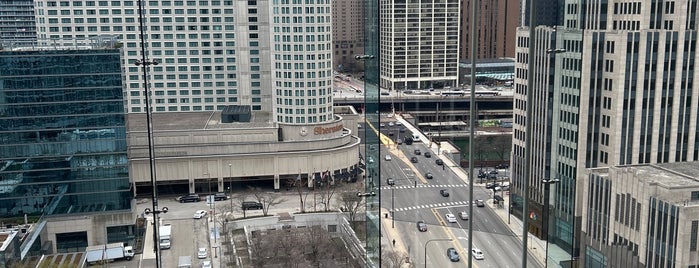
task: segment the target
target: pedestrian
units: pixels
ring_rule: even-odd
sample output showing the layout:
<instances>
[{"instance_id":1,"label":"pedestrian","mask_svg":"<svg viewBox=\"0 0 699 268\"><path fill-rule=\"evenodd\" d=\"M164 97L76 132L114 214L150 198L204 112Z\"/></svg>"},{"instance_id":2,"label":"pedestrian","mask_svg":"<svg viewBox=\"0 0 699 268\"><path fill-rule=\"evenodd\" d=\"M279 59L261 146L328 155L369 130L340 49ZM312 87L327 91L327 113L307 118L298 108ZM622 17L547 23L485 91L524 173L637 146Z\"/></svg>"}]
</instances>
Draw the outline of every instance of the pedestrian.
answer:
<instances>
[{"instance_id":1,"label":"pedestrian","mask_svg":"<svg viewBox=\"0 0 699 268\"><path fill-rule=\"evenodd\" d=\"M393 246L395 247L395 244L396 242L394 238L392 241Z\"/></svg>"}]
</instances>

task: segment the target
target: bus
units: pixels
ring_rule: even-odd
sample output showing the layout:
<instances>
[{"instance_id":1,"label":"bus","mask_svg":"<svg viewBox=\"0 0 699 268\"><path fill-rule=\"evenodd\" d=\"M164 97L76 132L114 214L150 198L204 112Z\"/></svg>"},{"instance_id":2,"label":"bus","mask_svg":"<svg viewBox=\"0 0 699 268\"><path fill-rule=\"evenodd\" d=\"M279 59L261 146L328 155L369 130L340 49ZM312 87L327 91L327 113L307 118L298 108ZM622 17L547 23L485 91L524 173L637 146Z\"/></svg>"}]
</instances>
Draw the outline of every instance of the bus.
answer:
<instances>
[{"instance_id":1,"label":"bus","mask_svg":"<svg viewBox=\"0 0 699 268\"><path fill-rule=\"evenodd\" d=\"M439 95L446 96L463 96L468 92L460 91L440 91Z\"/></svg>"}]
</instances>

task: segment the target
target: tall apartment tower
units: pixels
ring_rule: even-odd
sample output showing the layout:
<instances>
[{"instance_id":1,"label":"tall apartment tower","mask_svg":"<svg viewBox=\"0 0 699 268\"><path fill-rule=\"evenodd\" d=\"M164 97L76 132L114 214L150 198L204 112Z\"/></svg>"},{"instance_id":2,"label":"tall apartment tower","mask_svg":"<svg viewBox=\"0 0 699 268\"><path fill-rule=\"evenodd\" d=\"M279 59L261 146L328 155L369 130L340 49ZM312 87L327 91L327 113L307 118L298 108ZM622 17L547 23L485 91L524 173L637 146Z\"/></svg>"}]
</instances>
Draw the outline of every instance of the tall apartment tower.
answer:
<instances>
[{"instance_id":1,"label":"tall apartment tower","mask_svg":"<svg viewBox=\"0 0 699 268\"><path fill-rule=\"evenodd\" d=\"M477 28L477 38L476 59L493 59L505 57L514 57L515 51L515 44L516 29L520 24L520 4L518 1L496 0L479 0ZM460 59L471 59L471 37L470 19L473 0L464 0L461 7L460 48Z\"/></svg>"},{"instance_id":2,"label":"tall apartment tower","mask_svg":"<svg viewBox=\"0 0 699 268\"><path fill-rule=\"evenodd\" d=\"M439 88L457 85L458 79L459 33L460 1L456 0L438 1L415 1L395 0L381 3L380 8L381 19L380 26L380 63L381 67L380 76L380 87L393 90Z\"/></svg>"},{"instance_id":3,"label":"tall apartment tower","mask_svg":"<svg viewBox=\"0 0 699 268\"><path fill-rule=\"evenodd\" d=\"M252 111L270 112L274 121L288 123L310 123L330 120L332 113L332 26L330 0L303 1L299 0L252 0L244 1L194 0L144 1L146 52L148 58L161 63L151 67L148 73L152 103L151 108L154 112L207 111L220 110L229 105L250 106ZM71 1L37 0L35 6L40 38L59 40L70 38L89 38L112 35L123 43L126 66L126 87L128 112L137 113L145 111L144 82L140 68L134 64L141 56L138 10L138 1Z\"/></svg>"},{"instance_id":4,"label":"tall apartment tower","mask_svg":"<svg viewBox=\"0 0 699 268\"><path fill-rule=\"evenodd\" d=\"M6 1L0 1L0 45L5 46L11 42L15 43L20 42L32 42L37 40L36 27L33 4L33 0L10 0Z\"/></svg>"},{"instance_id":5,"label":"tall apartment tower","mask_svg":"<svg viewBox=\"0 0 699 268\"><path fill-rule=\"evenodd\" d=\"M606 4L587 2L581 7L579 1L565 1L561 22L556 28L541 26L555 32L555 46L551 47L549 42L529 42L526 28L519 29L514 101L520 105L515 105L515 129L522 130L529 121L536 127L549 115L553 124L534 133L531 151L524 147L525 133L515 134L513 145L513 200L521 199L525 189L516 189L523 179L525 153L530 152L534 160L544 152L538 151L542 142L548 143L546 154L550 154L550 160L537 166L533 161L529 175L531 192L540 193L546 189L543 179L557 179L561 181L550 186L549 202L542 202L543 198L528 196L531 205L548 211L548 222L538 222L544 218L530 219L532 226L547 226L549 241L549 264L576 265L595 257L593 253L580 246L586 232L580 200L583 189L581 182L587 168L606 167L625 165L697 161L699 157L699 86L694 84L697 47L697 0L685 0L670 2L642 2L610 1ZM521 118L526 111L527 77L526 60L549 57L555 68L546 68L552 74L537 74L543 69L530 70L536 86L530 91L534 94L552 81L538 79L543 76L554 76L548 94L551 104L548 113L532 112L533 118ZM528 55L522 49L534 44L537 55ZM547 52L560 52L541 55ZM536 40L544 38L537 35Z\"/></svg>"},{"instance_id":6,"label":"tall apartment tower","mask_svg":"<svg viewBox=\"0 0 699 268\"><path fill-rule=\"evenodd\" d=\"M359 72L363 70L363 62L354 60L355 55L364 54L364 36L365 18L364 1L360 0L344 0L342 1L332 1L333 35L333 69L342 72Z\"/></svg>"}]
</instances>

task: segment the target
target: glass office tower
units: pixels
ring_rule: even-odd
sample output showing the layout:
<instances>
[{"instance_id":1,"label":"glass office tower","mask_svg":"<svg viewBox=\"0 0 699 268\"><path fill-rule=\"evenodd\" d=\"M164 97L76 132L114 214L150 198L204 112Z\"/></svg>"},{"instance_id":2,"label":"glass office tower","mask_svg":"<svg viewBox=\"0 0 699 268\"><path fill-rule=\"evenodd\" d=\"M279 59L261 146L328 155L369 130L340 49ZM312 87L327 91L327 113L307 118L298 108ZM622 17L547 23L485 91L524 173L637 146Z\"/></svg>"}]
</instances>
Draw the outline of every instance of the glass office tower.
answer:
<instances>
[{"instance_id":1,"label":"glass office tower","mask_svg":"<svg viewBox=\"0 0 699 268\"><path fill-rule=\"evenodd\" d=\"M127 151L120 51L116 49L82 49L32 48L27 50L0 51L0 221L7 225L31 224L31 233L22 246L25 253L27 247L48 249L59 252L84 250L88 243L127 242L133 238L132 194L127 167ZM69 226L54 229L51 222L71 221Z\"/></svg>"}]
</instances>

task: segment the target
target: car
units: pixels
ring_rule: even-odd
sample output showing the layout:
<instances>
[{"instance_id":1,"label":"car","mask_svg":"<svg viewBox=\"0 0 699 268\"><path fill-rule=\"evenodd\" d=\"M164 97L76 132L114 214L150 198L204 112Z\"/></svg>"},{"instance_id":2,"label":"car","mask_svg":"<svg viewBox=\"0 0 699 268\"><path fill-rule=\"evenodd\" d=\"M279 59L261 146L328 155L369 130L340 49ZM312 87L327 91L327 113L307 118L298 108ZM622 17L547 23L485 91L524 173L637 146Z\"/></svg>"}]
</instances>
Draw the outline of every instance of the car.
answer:
<instances>
[{"instance_id":1,"label":"car","mask_svg":"<svg viewBox=\"0 0 699 268\"><path fill-rule=\"evenodd\" d=\"M499 183L495 182L489 182L491 183L486 183L485 188L488 189L493 189L499 186Z\"/></svg>"},{"instance_id":2,"label":"car","mask_svg":"<svg viewBox=\"0 0 699 268\"><path fill-rule=\"evenodd\" d=\"M447 213L449 214L445 214L445 219L446 217L447 222L452 223L456 223L457 221L455 216L453 215L455 214Z\"/></svg>"},{"instance_id":3,"label":"car","mask_svg":"<svg viewBox=\"0 0 699 268\"><path fill-rule=\"evenodd\" d=\"M241 208L244 210L259 210L264 208L263 204L258 202L252 201L244 201L243 203L242 201Z\"/></svg>"},{"instance_id":4,"label":"car","mask_svg":"<svg viewBox=\"0 0 699 268\"><path fill-rule=\"evenodd\" d=\"M433 177L432 173L429 173L429 172L425 174L425 178L428 179L433 179Z\"/></svg>"},{"instance_id":5,"label":"car","mask_svg":"<svg viewBox=\"0 0 699 268\"><path fill-rule=\"evenodd\" d=\"M394 136L394 133L392 131L388 133L388 136Z\"/></svg>"},{"instance_id":6,"label":"car","mask_svg":"<svg viewBox=\"0 0 699 268\"><path fill-rule=\"evenodd\" d=\"M391 156L387 154L386 156L385 154L385 160L388 161L392 160L392 157Z\"/></svg>"},{"instance_id":7,"label":"car","mask_svg":"<svg viewBox=\"0 0 699 268\"><path fill-rule=\"evenodd\" d=\"M419 149L415 149L414 152L415 155L421 155L421 150Z\"/></svg>"},{"instance_id":8,"label":"car","mask_svg":"<svg viewBox=\"0 0 699 268\"><path fill-rule=\"evenodd\" d=\"M502 185L501 188L502 191L508 191L510 190L510 186L508 185Z\"/></svg>"},{"instance_id":9,"label":"car","mask_svg":"<svg viewBox=\"0 0 699 268\"><path fill-rule=\"evenodd\" d=\"M386 184L391 186L395 185L395 182L393 178L389 178L386 180Z\"/></svg>"},{"instance_id":10,"label":"car","mask_svg":"<svg viewBox=\"0 0 699 268\"><path fill-rule=\"evenodd\" d=\"M443 197L448 197L449 195L449 193L447 189L442 189L441 188L440 193Z\"/></svg>"},{"instance_id":11,"label":"car","mask_svg":"<svg viewBox=\"0 0 699 268\"><path fill-rule=\"evenodd\" d=\"M406 145L410 145L413 144L414 140L410 137L406 137L404 140L404 142Z\"/></svg>"},{"instance_id":12,"label":"car","mask_svg":"<svg viewBox=\"0 0 699 268\"><path fill-rule=\"evenodd\" d=\"M393 122L389 122L388 126L393 126L396 124Z\"/></svg>"},{"instance_id":13,"label":"car","mask_svg":"<svg viewBox=\"0 0 699 268\"><path fill-rule=\"evenodd\" d=\"M417 157L413 157L415 156L411 157L411 162L413 163L417 163L418 161Z\"/></svg>"},{"instance_id":14,"label":"car","mask_svg":"<svg viewBox=\"0 0 699 268\"><path fill-rule=\"evenodd\" d=\"M473 256L474 259L478 260L482 260L484 259L484 255L482 251L479 249L474 247L472 250Z\"/></svg>"},{"instance_id":15,"label":"car","mask_svg":"<svg viewBox=\"0 0 699 268\"><path fill-rule=\"evenodd\" d=\"M404 128L400 128L399 131L401 133L405 133L406 129Z\"/></svg>"},{"instance_id":16,"label":"car","mask_svg":"<svg viewBox=\"0 0 699 268\"><path fill-rule=\"evenodd\" d=\"M178 197L178 201L181 203L190 202L197 202L201 201L200 196L197 194L191 194L187 195Z\"/></svg>"},{"instance_id":17,"label":"car","mask_svg":"<svg viewBox=\"0 0 699 268\"><path fill-rule=\"evenodd\" d=\"M399 146L400 145L403 143L402 139L398 138L397 140L396 138L396 142Z\"/></svg>"},{"instance_id":18,"label":"car","mask_svg":"<svg viewBox=\"0 0 699 268\"><path fill-rule=\"evenodd\" d=\"M207 215L207 211L205 210L198 210L194 213L193 218L194 219L200 219Z\"/></svg>"},{"instance_id":19,"label":"car","mask_svg":"<svg viewBox=\"0 0 699 268\"><path fill-rule=\"evenodd\" d=\"M224 193L216 193L214 196L214 200L216 201L220 201L227 200L229 197Z\"/></svg>"},{"instance_id":20,"label":"car","mask_svg":"<svg viewBox=\"0 0 699 268\"><path fill-rule=\"evenodd\" d=\"M464 211L460 211L462 212L458 212L460 213L458 214L460 219L464 220L468 220L469 218L468 213Z\"/></svg>"},{"instance_id":21,"label":"car","mask_svg":"<svg viewBox=\"0 0 699 268\"><path fill-rule=\"evenodd\" d=\"M503 164L499 164L494 167L497 169L505 169L509 168L509 164L505 163L501 163Z\"/></svg>"},{"instance_id":22,"label":"car","mask_svg":"<svg viewBox=\"0 0 699 268\"><path fill-rule=\"evenodd\" d=\"M211 261L210 261L206 260L208 261L203 261L202 264L202 268L212 268L212 266Z\"/></svg>"},{"instance_id":23,"label":"car","mask_svg":"<svg viewBox=\"0 0 699 268\"><path fill-rule=\"evenodd\" d=\"M443 165L444 164L443 160L439 159L436 159L435 163L438 165Z\"/></svg>"},{"instance_id":24,"label":"car","mask_svg":"<svg viewBox=\"0 0 699 268\"><path fill-rule=\"evenodd\" d=\"M494 170L492 170L488 173L491 174L498 174L498 172L495 168Z\"/></svg>"},{"instance_id":25,"label":"car","mask_svg":"<svg viewBox=\"0 0 699 268\"><path fill-rule=\"evenodd\" d=\"M497 174L494 174L490 173L492 174L487 174L487 178L492 180L496 180L497 178Z\"/></svg>"},{"instance_id":26,"label":"car","mask_svg":"<svg viewBox=\"0 0 699 268\"><path fill-rule=\"evenodd\" d=\"M417 227L420 232L426 232L427 230L427 224L423 221L417 221Z\"/></svg>"},{"instance_id":27,"label":"car","mask_svg":"<svg viewBox=\"0 0 699 268\"><path fill-rule=\"evenodd\" d=\"M198 251L197 255L199 259L202 259L207 258L208 254L208 253L206 248L199 248Z\"/></svg>"},{"instance_id":28,"label":"car","mask_svg":"<svg viewBox=\"0 0 699 268\"><path fill-rule=\"evenodd\" d=\"M484 207L485 205L484 201L482 200L476 200L476 206L479 207Z\"/></svg>"},{"instance_id":29,"label":"car","mask_svg":"<svg viewBox=\"0 0 699 268\"><path fill-rule=\"evenodd\" d=\"M398 121L397 122L396 120L395 125L398 126L402 125L402 122Z\"/></svg>"},{"instance_id":30,"label":"car","mask_svg":"<svg viewBox=\"0 0 699 268\"><path fill-rule=\"evenodd\" d=\"M380 127L382 127L382 128L387 126L383 123L380 123Z\"/></svg>"},{"instance_id":31,"label":"car","mask_svg":"<svg viewBox=\"0 0 699 268\"><path fill-rule=\"evenodd\" d=\"M430 152L425 152L424 155L426 158L431 158L431 156L432 156Z\"/></svg>"},{"instance_id":32,"label":"car","mask_svg":"<svg viewBox=\"0 0 699 268\"><path fill-rule=\"evenodd\" d=\"M451 260L449 261L455 262L459 262L460 260L460 258L456 249L454 248L448 248L447 251L447 257Z\"/></svg>"}]
</instances>

